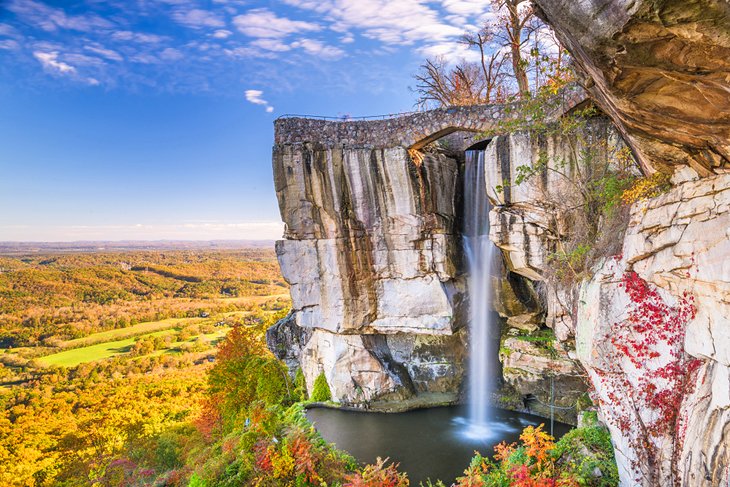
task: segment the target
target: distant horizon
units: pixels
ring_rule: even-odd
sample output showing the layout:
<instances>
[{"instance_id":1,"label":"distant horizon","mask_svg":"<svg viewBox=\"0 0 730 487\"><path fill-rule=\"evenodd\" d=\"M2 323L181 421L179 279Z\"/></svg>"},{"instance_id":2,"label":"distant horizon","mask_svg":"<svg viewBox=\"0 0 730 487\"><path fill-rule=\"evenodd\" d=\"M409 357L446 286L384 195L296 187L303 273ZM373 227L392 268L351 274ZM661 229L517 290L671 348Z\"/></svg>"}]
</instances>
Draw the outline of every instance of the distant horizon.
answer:
<instances>
[{"instance_id":1,"label":"distant horizon","mask_svg":"<svg viewBox=\"0 0 730 487\"><path fill-rule=\"evenodd\" d=\"M122 251L167 250L226 250L249 249L273 249L275 245L275 240L267 239L227 239L225 240L126 240L106 241L100 240L92 241L54 242L42 242L0 241L0 255L35 253L77 252Z\"/></svg>"},{"instance_id":2,"label":"distant horizon","mask_svg":"<svg viewBox=\"0 0 730 487\"><path fill-rule=\"evenodd\" d=\"M50 225L42 226L20 225L0 225L0 242L104 242L127 241L213 241L236 240L277 240L284 234L284 224L280 221L242 221L198 220L178 223L151 223L92 225Z\"/></svg>"}]
</instances>

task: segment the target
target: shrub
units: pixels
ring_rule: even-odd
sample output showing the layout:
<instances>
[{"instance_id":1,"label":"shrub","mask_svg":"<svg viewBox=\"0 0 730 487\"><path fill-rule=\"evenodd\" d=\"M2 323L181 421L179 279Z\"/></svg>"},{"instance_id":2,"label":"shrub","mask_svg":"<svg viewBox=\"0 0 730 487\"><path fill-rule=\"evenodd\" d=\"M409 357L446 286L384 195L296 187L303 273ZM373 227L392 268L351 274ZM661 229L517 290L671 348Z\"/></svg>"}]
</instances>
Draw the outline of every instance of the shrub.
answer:
<instances>
[{"instance_id":1,"label":"shrub","mask_svg":"<svg viewBox=\"0 0 730 487\"><path fill-rule=\"evenodd\" d=\"M343 487L409 487L409 481L406 474L397 472L398 464L393 464L387 465L388 459L384 460L378 457L375 464L368 465L361 471L347 477L347 482Z\"/></svg>"},{"instance_id":2,"label":"shrub","mask_svg":"<svg viewBox=\"0 0 730 487\"><path fill-rule=\"evenodd\" d=\"M332 400L331 392L326 379L324 372L321 372L316 379L314 383L311 398L312 401L319 402L324 402Z\"/></svg>"},{"instance_id":3,"label":"shrub","mask_svg":"<svg viewBox=\"0 0 730 487\"><path fill-rule=\"evenodd\" d=\"M224 423L224 428L230 429L241 413L246 411L257 399L267 405L290 404L294 401L290 393L293 388L285 365L274 357L268 350L261 335L247 326L236 325L228 334L225 340L219 346L216 363L209 373L209 380L211 400L207 409L209 414L215 415L214 411L210 411L210 407L216 408Z\"/></svg>"},{"instance_id":4,"label":"shrub","mask_svg":"<svg viewBox=\"0 0 730 487\"><path fill-rule=\"evenodd\" d=\"M294 393L296 398L300 401L306 401L308 398L308 393L305 378L301 368L297 368L295 375L294 382Z\"/></svg>"},{"instance_id":5,"label":"shrub","mask_svg":"<svg viewBox=\"0 0 730 487\"><path fill-rule=\"evenodd\" d=\"M477 453L462 477L457 479L456 487L576 487L581 486L604 487L614 487L618 485L618 475L609 433L606 429L598 426L574 429L556 443L551 435L542 430L543 424L536 428L531 426L526 428L520 436L520 443L506 444L502 443L496 447L494 461ZM596 468L600 471L600 475L596 475Z\"/></svg>"},{"instance_id":6,"label":"shrub","mask_svg":"<svg viewBox=\"0 0 730 487\"><path fill-rule=\"evenodd\" d=\"M670 177L667 173L657 172L648 177L637 179L631 187L623 191L621 198L624 203L629 204L658 196L667 191L671 186Z\"/></svg>"}]
</instances>

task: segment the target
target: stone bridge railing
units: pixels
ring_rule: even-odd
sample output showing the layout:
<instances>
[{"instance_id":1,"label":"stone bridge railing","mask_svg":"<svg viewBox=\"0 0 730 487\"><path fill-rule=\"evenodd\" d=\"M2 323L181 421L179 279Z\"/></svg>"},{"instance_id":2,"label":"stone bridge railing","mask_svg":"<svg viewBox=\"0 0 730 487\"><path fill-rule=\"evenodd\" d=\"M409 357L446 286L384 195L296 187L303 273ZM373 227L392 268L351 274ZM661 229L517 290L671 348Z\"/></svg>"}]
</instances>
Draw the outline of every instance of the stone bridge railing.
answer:
<instances>
[{"instance_id":1,"label":"stone bridge railing","mask_svg":"<svg viewBox=\"0 0 730 487\"><path fill-rule=\"evenodd\" d=\"M450 133L458 131L484 132L497 128L498 122L514 114L514 104L494 104L490 105L456 106L406 114L383 119L369 120L329 120L301 117L286 117L275 120L275 145L310 142L322 144L326 146L360 146L377 148L398 147L418 149ZM555 113L559 116L587 100L587 95L583 89L576 86L572 86L560 92L561 103Z\"/></svg>"}]
</instances>

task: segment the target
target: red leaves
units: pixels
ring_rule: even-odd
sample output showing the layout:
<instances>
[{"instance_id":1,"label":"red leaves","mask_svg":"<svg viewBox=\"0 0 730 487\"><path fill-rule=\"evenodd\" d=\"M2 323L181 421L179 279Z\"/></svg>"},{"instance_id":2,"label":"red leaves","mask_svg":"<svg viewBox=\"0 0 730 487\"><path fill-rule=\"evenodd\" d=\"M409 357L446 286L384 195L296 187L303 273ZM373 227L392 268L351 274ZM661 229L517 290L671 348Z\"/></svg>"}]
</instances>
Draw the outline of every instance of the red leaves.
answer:
<instances>
[{"instance_id":1,"label":"red leaves","mask_svg":"<svg viewBox=\"0 0 730 487\"><path fill-rule=\"evenodd\" d=\"M267 441L259 441L254 446L255 465L258 470L262 472L269 473L273 471L273 467L271 455L273 448L271 448Z\"/></svg>"},{"instance_id":2,"label":"red leaves","mask_svg":"<svg viewBox=\"0 0 730 487\"><path fill-rule=\"evenodd\" d=\"M664 300L658 290L632 271L624 273L619 285L629 297L630 302L625 319L612 325L610 331L605 338L613 347L606 355L607 370L596 371L613 413L612 421L623 433L636 453L651 458L658 454L654 443L663 438L671 438L676 442L681 442L678 418L679 412L690 382L701 362L686 355L684 351L684 343L687 324L696 316L694 298L686 292L673 305ZM643 461L642 466L654 463Z\"/></svg>"},{"instance_id":3,"label":"red leaves","mask_svg":"<svg viewBox=\"0 0 730 487\"><path fill-rule=\"evenodd\" d=\"M288 447L291 455L296 461L295 470L298 475L304 475L307 481L311 483L317 482L320 478L317 472L317 458L313 446L304 433L298 432L289 440Z\"/></svg>"},{"instance_id":4,"label":"red leaves","mask_svg":"<svg viewBox=\"0 0 730 487\"><path fill-rule=\"evenodd\" d=\"M398 464L391 463L387 466L388 458L384 460L378 457L375 464L368 465L360 472L354 474L347 477L347 482L343 487L408 487L409 483L406 475L397 471Z\"/></svg>"}]
</instances>

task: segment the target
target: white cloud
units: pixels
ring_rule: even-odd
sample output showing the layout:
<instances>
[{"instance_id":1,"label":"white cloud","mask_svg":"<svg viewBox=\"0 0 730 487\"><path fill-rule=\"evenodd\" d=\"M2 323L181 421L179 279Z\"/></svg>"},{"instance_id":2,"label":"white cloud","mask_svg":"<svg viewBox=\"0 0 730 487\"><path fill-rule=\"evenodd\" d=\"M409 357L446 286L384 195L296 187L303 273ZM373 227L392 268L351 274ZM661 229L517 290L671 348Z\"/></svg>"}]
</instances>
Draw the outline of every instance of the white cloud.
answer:
<instances>
[{"instance_id":1,"label":"white cloud","mask_svg":"<svg viewBox=\"0 0 730 487\"><path fill-rule=\"evenodd\" d=\"M137 63L144 64L156 64L160 62L159 58L149 53L144 52L140 52L130 57L130 60Z\"/></svg>"},{"instance_id":2,"label":"white cloud","mask_svg":"<svg viewBox=\"0 0 730 487\"><path fill-rule=\"evenodd\" d=\"M0 35L14 37L19 37L20 35L16 29L12 26L8 24L0 23Z\"/></svg>"},{"instance_id":3,"label":"white cloud","mask_svg":"<svg viewBox=\"0 0 730 487\"><path fill-rule=\"evenodd\" d=\"M85 49L103 57L110 60L117 61L122 61L123 57L117 52L113 50L104 48L104 47L97 45L87 45L83 47L86 48Z\"/></svg>"},{"instance_id":4,"label":"white cloud","mask_svg":"<svg viewBox=\"0 0 730 487\"><path fill-rule=\"evenodd\" d=\"M397 1L385 0L282 0L287 4L306 10L312 11L330 23L329 28L337 32L343 32L343 37L339 40L344 44L354 41L352 31L356 31L365 37L381 42L385 47L418 45L417 50L420 54L430 56L444 56L448 58L474 60L478 57L460 44L459 40L465 31L474 29L492 16L488 3L483 0L444 0L440 2L425 0L401 0Z\"/></svg>"},{"instance_id":5,"label":"white cloud","mask_svg":"<svg viewBox=\"0 0 730 487\"><path fill-rule=\"evenodd\" d=\"M48 71L66 74L72 74L76 73L76 68L64 62L58 60L58 52L50 52L34 51L33 55L41 64Z\"/></svg>"},{"instance_id":6,"label":"white cloud","mask_svg":"<svg viewBox=\"0 0 730 487\"><path fill-rule=\"evenodd\" d=\"M292 46L285 43L278 39L274 39L260 38L262 39L257 39L251 42L250 45L259 48L269 51L279 52L283 52L291 50Z\"/></svg>"},{"instance_id":7,"label":"white cloud","mask_svg":"<svg viewBox=\"0 0 730 487\"><path fill-rule=\"evenodd\" d=\"M451 42L446 42L430 44L418 49L419 52L426 58L443 58L446 60L465 60L471 62L475 62L479 61L479 52L473 49L469 49L465 44L453 41Z\"/></svg>"},{"instance_id":8,"label":"white cloud","mask_svg":"<svg viewBox=\"0 0 730 487\"><path fill-rule=\"evenodd\" d=\"M271 51L266 51L259 48L253 47L248 46L244 47L239 46L234 48L228 49L223 50L224 54L230 57L237 58L251 58L274 59L277 57L275 52Z\"/></svg>"},{"instance_id":9,"label":"white cloud","mask_svg":"<svg viewBox=\"0 0 730 487\"><path fill-rule=\"evenodd\" d=\"M195 29L199 29L205 27L225 27L225 22L216 13L200 9L192 9L188 10L176 10L172 15L173 19L179 23Z\"/></svg>"},{"instance_id":10,"label":"white cloud","mask_svg":"<svg viewBox=\"0 0 730 487\"><path fill-rule=\"evenodd\" d=\"M64 53L64 60L69 63L76 67L81 66L92 66L97 67L102 66L106 63L101 59L94 56L88 56L83 54L77 53Z\"/></svg>"},{"instance_id":11,"label":"white cloud","mask_svg":"<svg viewBox=\"0 0 730 487\"><path fill-rule=\"evenodd\" d=\"M249 10L246 14L238 15L233 19L233 23L240 32L250 37L263 38L282 38L292 34L317 31L321 30L321 26L317 24L303 21L299 21L277 16L272 12L263 8Z\"/></svg>"},{"instance_id":12,"label":"white cloud","mask_svg":"<svg viewBox=\"0 0 730 487\"><path fill-rule=\"evenodd\" d=\"M101 59L76 53L69 53L64 55L64 61L59 59L59 51L33 51L33 56L40 62L46 72L63 75L80 82L94 86L101 84L99 80L93 77L87 77L79 75L77 67L72 65L65 61L72 62L79 66L94 67L98 67L104 63Z\"/></svg>"},{"instance_id":13,"label":"white cloud","mask_svg":"<svg viewBox=\"0 0 730 487\"><path fill-rule=\"evenodd\" d=\"M92 14L86 15L67 15L64 10L57 8L50 7L42 3L31 0L13 0L7 5L7 9L14 13L25 22L50 32L58 30L59 28L86 32L96 31L100 29L108 29L114 27L111 22L97 15Z\"/></svg>"},{"instance_id":14,"label":"white cloud","mask_svg":"<svg viewBox=\"0 0 730 487\"><path fill-rule=\"evenodd\" d=\"M484 0L443 0L442 5L447 12L464 17L475 17L484 14L485 10L485 4Z\"/></svg>"},{"instance_id":15,"label":"white cloud","mask_svg":"<svg viewBox=\"0 0 730 487\"><path fill-rule=\"evenodd\" d=\"M8 40L0 40L0 49L5 50L17 50L21 47L17 41L10 39L6 39Z\"/></svg>"},{"instance_id":16,"label":"white cloud","mask_svg":"<svg viewBox=\"0 0 730 487\"><path fill-rule=\"evenodd\" d=\"M173 48L166 48L159 55L160 59L167 61L175 61L184 58L183 54L180 50Z\"/></svg>"},{"instance_id":17,"label":"white cloud","mask_svg":"<svg viewBox=\"0 0 730 487\"><path fill-rule=\"evenodd\" d=\"M308 53L323 59L338 59L344 56L345 52L341 49L333 46L329 46L317 40L304 38L296 41L291 44L291 47L296 48L301 48Z\"/></svg>"},{"instance_id":18,"label":"white cloud","mask_svg":"<svg viewBox=\"0 0 730 487\"><path fill-rule=\"evenodd\" d=\"M219 39L225 39L231 36L232 32L228 30L224 29L220 29L215 31L212 35L212 37Z\"/></svg>"},{"instance_id":19,"label":"white cloud","mask_svg":"<svg viewBox=\"0 0 730 487\"><path fill-rule=\"evenodd\" d=\"M418 42L439 42L462 34L463 26L451 25L443 22L438 11L429 7L425 0L401 0L397 2L386 0L371 0L366 2L361 0L283 0L288 4L304 9L312 10L326 18L340 29L351 30L358 29L363 31L363 35L387 44L409 45Z\"/></svg>"},{"instance_id":20,"label":"white cloud","mask_svg":"<svg viewBox=\"0 0 730 487\"><path fill-rule=\"evenodd\" d=\"M169 39L168 37L159 35L122 30L112 33L111 38L117 41L131 41L143 44L157 44Z\"/></svg>"},{"instance_id":21,"label":"white cloud","mask_svg":"<svg viewBox=\"0 0 730 487\"><path fill-rule=\"evenodd\" d=\"M245 97L247 101L253 104L260 105L264 106L268 114L274 111L274 109L267 101L262 98L263 94L261 90L250 89L245 91Z\"/></svg>"}]
</instances>

